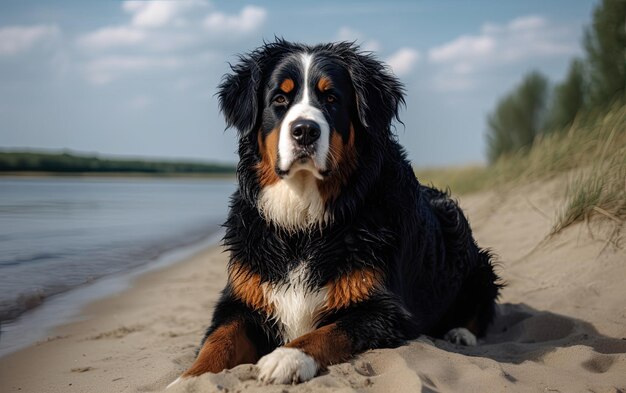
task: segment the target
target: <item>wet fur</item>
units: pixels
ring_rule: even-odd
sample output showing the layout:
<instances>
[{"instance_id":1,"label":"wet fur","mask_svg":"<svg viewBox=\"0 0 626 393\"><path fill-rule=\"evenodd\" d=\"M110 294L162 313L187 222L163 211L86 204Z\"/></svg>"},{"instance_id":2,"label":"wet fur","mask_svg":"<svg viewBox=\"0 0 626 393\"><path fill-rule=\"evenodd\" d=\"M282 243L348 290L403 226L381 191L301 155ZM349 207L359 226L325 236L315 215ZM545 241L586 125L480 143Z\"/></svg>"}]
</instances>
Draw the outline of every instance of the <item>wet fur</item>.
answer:
<instances>
[{"instance_id":1,"label":"wet fur","mask_svg":"<svg viewBox=\"0 0 626 393\"><path fill-rule=\"evenodd\" d=\"M500 287L488 252L476 245L467 221L458 205L445 193L420 184L392 131L392 121L398 118L398 109L404 102L403 86L378 60L349 43L308 46L277 40L242 56L219 86L220 105L228 125L237 129L239 138L238 189L232 197L224 242L230 254L231 277L217 305L203 345L224 325L236 323L245 328L245 336L255 347L247 361L255 361L283 345L293 345L314 358L320 369L370 348L395 347L424 334L441 337L451 328L466 327L478 336L482 335L493 318L495 301ZM351 102L345 108L353 129L352 140L341 138L352 157L351 168L337 171L324 181L334 181L336 191L325 199L325 207L332 220L313 228L288 231L266 220L258 207L259 195L268 182L257 169L263 159L261 152L266 135L258 131L274 127L278 120L268 116L266 92L275 69L282 59L304 51L317 57L345 68ZM303 267L307 269L300 287L319 304L319 291L339 297L318 308L313 327L319 328L297 340L287 335L276 316L276 305L269 300L289 284L294 271ZM275 182L281 181L272 174L264 173ZM327 89L327 80L319 84Z\"/></svg>"}]
</instances>

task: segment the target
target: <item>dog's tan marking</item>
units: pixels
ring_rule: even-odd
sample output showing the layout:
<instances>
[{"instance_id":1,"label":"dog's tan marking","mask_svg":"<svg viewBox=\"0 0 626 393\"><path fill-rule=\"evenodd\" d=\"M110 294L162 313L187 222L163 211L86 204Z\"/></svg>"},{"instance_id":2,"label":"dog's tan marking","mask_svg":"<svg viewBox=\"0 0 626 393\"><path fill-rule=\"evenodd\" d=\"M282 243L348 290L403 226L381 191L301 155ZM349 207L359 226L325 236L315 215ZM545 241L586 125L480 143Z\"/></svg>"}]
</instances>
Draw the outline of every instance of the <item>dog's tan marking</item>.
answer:
<instances>
[{"instance_id":1,"label":"dog's tan marking","mask_svg":"<svg viewBox=\"0 0 626 393\"><path fill-rule=\"evenodd\" d=\"M367 299L374 291L383 285L383 280L382 273L372 268L365 268L352 271L334 280L327 285L328 291L327 300L325 306L325 311L335 311L349 306Z\"/></svg>"},{"instance_id":2,"label":"dog's tan marking","mask_svg":"<svg viewBox=\"0 0 626 393\"><path fill-rule=\"evenodd\" d=\"M232 368L240 364L249 363L256 363L258 356L256 348L246 335L244 325L242 321L236 320L219 327L206 339L195 361L189 369L183 373L182 378L186 377L197 376L208 372L217 373L225 369Z\"/></svg>"},{"instance_id":3,"label":"dog's tan marking","mask_svg":"<svg viewBox=\"0 0 626 393\"><path fill-rule=\"evenodd\" d=\"M351 342L348 336L333 323L319 328L296 339L285 345L286 347L299 349L308 355L314 358L319 368L323 369L330 365L340 363L350 358L353 352Z\"/></svg>"},{"instance_id":4,"label":"dog's tan marking","mask_svg":"<svg viewBox=\"0 0 626 393\"><path fill-rule=\"evenodd\" d=\"M261 160L256 166L259 182L261 188L274 184L280 180L275 170L278 150L279 129L273 129L264 139L261 130L259 130L258 135L258 143Z\"/></svg>"},{"instance_id":5,"label":"dog's tan marking","mask_svg":"<svg viewBox=\"0 0 626 393\"><path fill-rule=\"evenodd\" d=\"M289 93L294 89L295 85L294 81L292 79L288 78L287 77L280 85L280 89L285 93Z\"/></svg>"},{"instance_id":6,"label":"dog's tan marking","mask_svg":"<svg viewBox=\"0 0 626 393\"><path fill-rule=\"evenodd\" d=\"M321 77L318 82L317 85L317 87L320 92L324 92L332 88L332 81L327 77Z\"/></svg>"},{"instance_id":7,"label":"dog's tan marking","mask_svg":"<svg viewBox=\"0 0 626 393\"><path fill-rule=\"evenodd\" d=\"M347 183L350 176L356 168L357 162L357 155L355 147L355 133L353 125L351 124L347 141L344 141L340 134L333 129L329 146L329 166L332 171L331 176L324 180L319 180L317 183L319 191L326 204L335 200L340 194L342 189Z\"/></svg>"},{"instance_id":8,"label":"dog's tan marking","mask_svg":"<svg viewBox=\"0 0 626 393\"><path fill-rule=\"evenodd\" d=\"M345 148L343 143L343 139L339 133L334 129L331 135L330 147L329 151L333 161L334 161L340 165L344 158Z\"/></svg>"},{"instance_id":9,"label":"dog's tan marking","mask_svg":"<svg viewBox=\"0 0 626 393\"><path fill-rule=\"evenodd\" d=\"M268 316L272 313L273 309L271 305L268 301L263 289L264 284L262 282L260 275L253 273L238 263L232 263L228 270L229 278L229 284L233 290L234 294L238 298L244 303L253 309L264 311Z\"/></svg>"}]
</instances>

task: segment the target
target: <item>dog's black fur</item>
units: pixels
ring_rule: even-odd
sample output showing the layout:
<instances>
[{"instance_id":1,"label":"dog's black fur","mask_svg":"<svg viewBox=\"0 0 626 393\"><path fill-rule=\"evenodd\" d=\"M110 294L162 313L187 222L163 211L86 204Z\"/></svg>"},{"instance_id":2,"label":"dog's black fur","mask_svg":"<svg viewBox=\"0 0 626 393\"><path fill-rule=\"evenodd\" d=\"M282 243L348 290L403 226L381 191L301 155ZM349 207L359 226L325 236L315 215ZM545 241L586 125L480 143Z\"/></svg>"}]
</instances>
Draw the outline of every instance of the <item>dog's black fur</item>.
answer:
<instances>
[{"instance_id":1,"label":"dog's black fur","mask_svg":"<svg viewBox=\"0 0 626 393\"><path fill-rule=\"evenodd\" d=\"M239 131L238 189L232 197L224 242L230 253L231 262L262 283L279 284L300 261L307 261L310 275L307 285L313 290L360 269L373 269L382 283L366 297L343 308L330 310L321 316L317 327L333 324L337 332L349 338L349 354L355 354L371 348L395 347L424 334L440 337L452 328L467 327L480 337L493 318L500 286L489 252L476 246L468 223L461 210L448 194L420 184L392 130L392 121L398 118L398 108L405 103L403 86L372 54L362 52L350 42L310 46L275 40L240 58L218 88L221 108L228 124ZM268 110L268 91L273 73L285 58L298 52L307 52L346 72L345 106L340 109L354 127L355 166L336 197L327 201L327 209L334 219L323 226L289 232L267 221L258 209L257 200L262 187L257 169L261 159L259 142L281 119ZM243 299L229 282L216 307L211 325L203 343L222 326L236 320L243 321L245 333L256 349L256 359L285 344L277 325L264 310L255 308ZM346 139L343 125L338 132Z\"/></svg>"}]
</instances>

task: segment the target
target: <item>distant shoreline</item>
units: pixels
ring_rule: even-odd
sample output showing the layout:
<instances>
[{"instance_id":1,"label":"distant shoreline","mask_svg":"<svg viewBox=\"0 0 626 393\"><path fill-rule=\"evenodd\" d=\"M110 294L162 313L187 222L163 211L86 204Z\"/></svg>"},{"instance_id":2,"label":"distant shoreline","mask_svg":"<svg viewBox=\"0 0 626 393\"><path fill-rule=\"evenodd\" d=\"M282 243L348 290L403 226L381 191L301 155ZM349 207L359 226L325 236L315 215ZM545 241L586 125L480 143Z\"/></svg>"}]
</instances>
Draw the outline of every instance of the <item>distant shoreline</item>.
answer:
<instances>
[{"instance_id":1,"label":"distant shoreline","mask_svg":"<svg viewBox=\"0 0 626 393\"><path fill-rule=\"evenodd\" d=\"M91 154L85 154L66 151L59 152L19 151L0 151L0 176L5 175L21 176L25 175L34 176L54 176L58 174L74 176L96 175L101 176L166 176L205 176L216 177L233 176L237 170L235 164L226 164L222 163L178 160L165 160L125 157L109 157Z\"/></svg>"},{"instance_id":2,"label":"distant shoreline","mask_svg":"<svg viewBox=\"0 0 626 393\"><path fill-rule=\"evenodd\" d=\"M89 171L83 172L67 172L45 171L0 171L0 178L18 177L23 178L62 178L66 177L73 178L162 178L182 179L187 178L210 179L235 179L236 175L235 172L229 173L196 173L174 172L152 173L154 172L94 172Z\"/></svg>"}]
</instances>

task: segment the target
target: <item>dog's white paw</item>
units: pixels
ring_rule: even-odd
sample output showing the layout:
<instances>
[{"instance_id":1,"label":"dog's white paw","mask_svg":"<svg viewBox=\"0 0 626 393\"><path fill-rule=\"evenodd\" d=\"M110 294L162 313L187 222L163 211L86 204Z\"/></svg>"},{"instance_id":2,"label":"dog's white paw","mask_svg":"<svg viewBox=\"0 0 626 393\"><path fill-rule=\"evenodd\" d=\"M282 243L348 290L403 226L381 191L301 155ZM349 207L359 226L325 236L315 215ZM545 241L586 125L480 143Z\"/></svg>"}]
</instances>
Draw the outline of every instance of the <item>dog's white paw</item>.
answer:
<instances>
[{"instance_id":1,"label":"dog's white paw","mask_svg":"<svg viewBox=\"0 0 626 393\"><path fill-rule=\"evenodd\" d=\"M259 370L259 380L268 383L288 384L293 383L303 382L313 378L317 374L318 367L314 359L300 350L300 349L280 347L269 354L261 358L257 363Z\"/></svg>"},{"instance_id":2,"label":"dog's white paw","mask_svg":"<svg viewBox=\"0 0 626 393\"><path fill-rule=\"evenodd\" d=\"M477 339L475 335L467 329L461 327L452 329L445 334L444 339L449 342L455 344L467 346L477 346Z\"/></svg>"}]
</instances>

